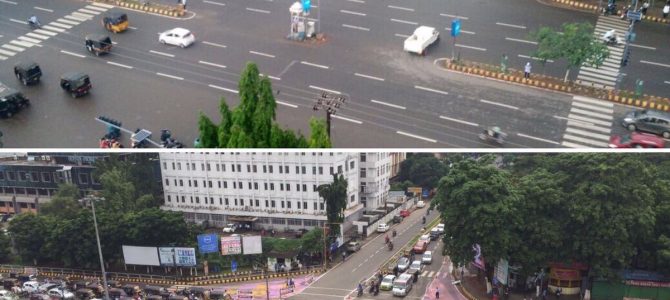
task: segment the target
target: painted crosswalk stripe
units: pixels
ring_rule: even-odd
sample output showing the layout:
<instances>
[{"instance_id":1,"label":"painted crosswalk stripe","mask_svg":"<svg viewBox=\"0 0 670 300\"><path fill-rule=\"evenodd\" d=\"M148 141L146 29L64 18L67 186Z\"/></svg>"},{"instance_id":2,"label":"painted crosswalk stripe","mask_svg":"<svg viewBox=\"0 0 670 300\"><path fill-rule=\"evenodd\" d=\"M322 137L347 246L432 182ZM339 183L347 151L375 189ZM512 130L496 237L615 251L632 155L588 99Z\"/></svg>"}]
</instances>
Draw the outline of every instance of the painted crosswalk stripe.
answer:
<instances>
[{"instance_id":1,"label":"painted crosswalk stripe","mask_svg":"<svg viewBox=\"0 0 670 300\"><path fill-rule=\"evenodd\" d=\"M571 141L578 142L582 144L580 148L597 147L607 147L609 144L605 142L601 142L592 140L587 138L584 138L567 134L564 137L564 139L567 139Z\"/></svg>"},{"instance_id":2,"label":"painted crosswalk stripe","mask_svg":"<svg viewBox=\"0 0 670 300\"><path fill-rule=\"evenodd\" d=\"M81 22L87 21L88 19L89 18L84 18L77 16L72 15L68 15L63 18L74 20Z\"/></svg>"},{"instance_id":3,"label":"painted crosswalk stripe","mask_svg":"<svg viewBox=\"0 0 670 300\"><path fill-rule=\"evenodd\" d=\"M87 14L75 11L70 15L86 19L91 19L95 16L93 15Z\"/></svg>"},{"instance_id":4,"label":"painted crosswalk stripe","mask_svg":"<svg viewBox=\"0 0 670 300\"><path fill-rule=\"evenodd\" d=\"M15 52L14 52L6 50L0 48L0 54L7 56L11 56L10 57L15 55L17 53Z\"/></svg>"},{"instance_id":5,"label":"painted crosswalk stripe","mask_svg":"<svg viewBox=\"0 0 670 300\"><path fill-rule=\"evenodd\" d=\"M613 113L612 112L612 108L597 106L584 103L577 102L573 102L572 104L574 108L576 106L578 107L588 109L592 111L597 111L609 114Z\"/></svg>"},{"instance_id":6,"label":"painted crosswalk stripe","mask_svg":"<svg viewBox=\"0 0 670 300\"><path fill-rule=\"evenodd\" d=\"M573 107L571 110L572 113L575 113L588 116L595 118L607 120L612 120L613 116L604 114L598 112L594 112Z\"/></svg>"},{"instance_id":7,"label":"painted crosswalk stripe","mask_svg":"<svg viewBox=\"0 0 670 300\"><path fill-rule=\"evenodd\" d=\"M77 10L80 12L90 14L97 15L101 13L102 12L91 10L89 10L87 9L82 8Z\"/></svg>"},{"instance_id":8,"label":"painted crosswalk stripe","mask_svg":"<svg viewBox=\"0 0 670 300\"><path fill-rule=\"evenodd\" d=\"M108 10L109 9L97 6L92 5L88 5L85 7L86 9L95 10L100 12L104 12Z\"/></svg>"},{"instance_id":9,"label":"painted crosswalk stripe","mask_svg":"<svg viewBox=\"0 0 670 300\"><path fill-rule=\"evenodd\" d=\"M74 26L59 23L57 22L52 22L48 24L54 26L55 26L67 29L70 29Z\"/></svg>"},{"instance_id":10,"label":"painted crosswalk stripe","mask_svg":"<svg viewBox=\"0 0 670 300\"><path fill-rule=\"evenodd\" d=\"M599 120L583 116L576 114L572 114L572 113L568 115L569 122L571 119L582 123L586 123L595 125L599 125L603 126L608 127L611 125L611 121L609 121Z\"/></svg>"},{"instance_id":11,"label":"painted crosswalk stripe","mask_svg":"<svg viewBox=\"0 0 670 300\"><path fill-rule=\"evenodd\" d=\"M37 30L33 30L38 33L47 35L52 36L54 36L58 34L50 31L49 31L41 29L35 29Z\"/></svg>"},{"instance_id":12,"label":"painted crosswalk stripe","mask_svg":"<svg viewBox=\"0 0 670 300\"><path fill-rule=\"evenodd\" d=\"M423 271L420 276L425 277L426 277L426 276L428 272L429 271Z\"/></svg>"},{"instance_id":13,"label":"painted crosswalk stripe","mask_svg":"<svg viewBox=\"0 0 670 300\"><path fill-rule=\"evenodd\" d=\"M109 9L114 8L114 6L102 3L94 2L92 2L91 5L93 5Z\"/></svg>"},{"instance_id":14,"label":"painted crosswalk stripe","mask_svg":"<svg viewBox=\"0 0 670 300\"><path fill-rule=\"evenodd\" d=\"M568 120L568 126L574 127L578 127L589 130L601 132L607 134L611 133L611 129L598 126L591 125L584 122L571 120Z\"/></svg>"},{"instance_id":15,"label":"painted crosswalk stripe","mask_svg":"<svg viewBox=\"0 0 670 300\"><path fill-rule=\"evenodd\" d=\"M57 22L73 25L77 25L81 23L81 22L69 20L63 18L59 18L57 21Z\"/></svg>"},{"instance_id":16,"label":"painted crosswalk stripe","mask_svg":"<svg viewBox=\"0 0 670 300\"><path fill-rule=\"evenodd\" d=\"M25 50L25 48L23 48L7 44L5 44L1 46L0 47L14 51L19 52L21 52Z\"/></svg>"},{"instance_id":17,"label":"painted crosswalk stripe","mask_svg":"<svg viewBox=\"0 0 670 300\"><path fill-rule=\"evenodd\" d=\"M17 40L13 40L9 42L15 45L27 48L29 48L35 45L36 44L24 41Z\"/></svg>"},{"instance_id":18,"label":"painted crosswalk stripe","mask_svg":"<svg viewBox=\"0 0 670 300\"><path fill-rule=\"evenodd\" d=\"M26 36L28 36L36 38L43 40L45 40L49 39L50 36L41 35L36 33L30 32L31 33L27 33Z\"/></svg>"},{"instance_id":19,"label":"painted crosswalk stripe","mask_svg":"<svg viewBox=\"0 0 670 300\"><path fill-rule=\"evenodd\" d=\"M5 60L9 58L1 55L0 56L0 60Z\"/></svg>"},{"instance_id":20,"label":"painted crosswalk stripe","mask_svg":"<svg viewBox=\"0 0 670 300\"><path fill-rule=\"evenodd\" d=\"M21 36L17 38L24 41L30 42L34 44L38 44L41 43L41 40L30 38L25 36Z\"/></svg>"},{"instance_id":21,"label":"painted crosswalk stripe","mask_svg":"<svg viewBox=\"0 0 670 300\"><path fill-rule=\"evenodd\" d=\"M59 32L60 33L65 31L65 29L60 28L47 25L42 26L43 29L57 32Z\"/></svg>"}]
</instances>

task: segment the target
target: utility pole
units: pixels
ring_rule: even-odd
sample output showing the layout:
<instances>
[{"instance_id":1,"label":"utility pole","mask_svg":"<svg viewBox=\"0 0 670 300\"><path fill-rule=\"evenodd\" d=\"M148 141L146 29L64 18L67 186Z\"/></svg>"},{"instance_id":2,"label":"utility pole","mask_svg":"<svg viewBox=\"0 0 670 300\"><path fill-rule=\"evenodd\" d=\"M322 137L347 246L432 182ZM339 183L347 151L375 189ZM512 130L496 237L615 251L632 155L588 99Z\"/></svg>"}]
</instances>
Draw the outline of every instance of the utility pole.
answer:
<instances>
[{"instance_id":1,"label":"utility pole","mask_svg":"<svg viewBox=\"0 0 670 300\"><path fill-rule=\"evenodd\" d=\"M320 15L321 6L320 4L320 0L317 0L317 32L320 33L321 33L320 27L321 22Z\"/></svg>"},{"instance_id":2,"label":"utility pole","mask_svg":"<svg viewBox=\"0 0 670 300\"><path fill-rule=\"evenodd\" d=\"M95 210L95 201L100 200L104 200L104 198L100 198L95 196L89 196L81 200L85 202L90 202L91 204L95 230L96 236L97 246L98 250L101 269L103 282L103 286L105 294L105 299L110 300L109 291L108 287L106 274L102 252L101 247L97 222Z\"/></svg>"},{"instance_id":3,"label":"utility pole","mask_svg":"<svg viewBox=\"0 0 670 300\"><path fill-rule=\"evenodd\" d=\"M629 63L630 40L631 40L633 32L635 22L639 20L635 19L632 19L627 17L630 21L629 29L627 34L625 38L625 44L623 52L623 57L620 63L620 66L624 67L625 66ZM638 2L637 0L633 0L634 7L633 12L637 12L637 16L641 17L641 13L637 11L638 6ZM618 89L621 82L621 80L617 80L615 83L615 90Z\"/></svg>"},{"instance_id":4,"label":"utility pole","mask_svg":"<svg viewBox=\"0 0 670 300\"><path fill-rule=\"evenodd\" d=\"M326 111L327 132L329 139L331 136L331 115L336 114L337 110L340 106L346 102L346 97L339 94L330 93L323 91L317 99L317 103L313 106L313 110L317 111L320 109L325 109Z\"/></svg>"}]
</instances>

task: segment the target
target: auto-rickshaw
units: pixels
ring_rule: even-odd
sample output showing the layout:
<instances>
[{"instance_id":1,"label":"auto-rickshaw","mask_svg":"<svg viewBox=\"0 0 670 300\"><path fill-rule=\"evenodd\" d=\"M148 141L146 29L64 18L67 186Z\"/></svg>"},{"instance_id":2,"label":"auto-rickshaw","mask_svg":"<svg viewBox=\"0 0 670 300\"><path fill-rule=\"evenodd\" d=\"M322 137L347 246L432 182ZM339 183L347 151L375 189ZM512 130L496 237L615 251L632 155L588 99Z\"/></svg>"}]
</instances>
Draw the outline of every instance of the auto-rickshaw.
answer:
<instances>
[{"instance_id":1,"label":"auto-rickshaw","mask_svg":"<svg viewBox=\"0 0 670 300\"><path fill-rule=\"evenodd\" d=\"M128 27L128 18L125 13L117 12L109 12L103 17L102 24L107 30L112 32L117 33L125 31Z\"/></svg>"},{"instance_id":2,"label":"auto-rickshaw","mask_svg":"<svg viewBox=\"0 0 670 300\"><path fill-rule=\"evenodd\" d=\"M118 288L111 288L108 290L110 298L115 299L121 299L122 297L126 297L128 296L126 292L122 289Z\"/></svg>"},{"instance_id":3,"label":"auto-rickshaw","mask_svg":"<svg viewBox=\"0 0 670 300\"><path fill-rule=\"evenodd\" d=\"M100 283L96 282L92 282L94 283L90 283L84 288L92 290L97 297L102 297L103 293L104 295L104 290L103 286Z\"/></svg>"},{"instance_id":4,"label":"auto-rickshaw","mask_svg":"<svg viewBox=\"0 0 670 300\"><path fill-rule=\"evenodd\" d=\"M15 286L19 286L19 282L18 279L14 278L8 278L3 280L3 286L5 290L11 290L11 288Z\"/></svg>"},{"instance_id":5,"label":"auto-rickshaw","mask_svg":"<svg viewBox=\"0 0 670 300\"><path fill-rule=\"evenodd\" d=\"M112 47L112 42L108 35L94 34L86 35L85 40L86 49L90 52L98 56L102 53L106 53L110 52Z\"/></svg>"},{"instance_id":6,"label":"auto-rickshaw","mask_svg":"<svg viewBox=\"0 0 670 300\"><path fill-rule=\"evenodd\" d=\"M167 292L167 289L163 287L147 285L147 286L144 287L144 292L145 290L146 295L159 295L159 296L163 293Z\"/></svg>"},{"instance_id":7,"label":"auto-rickshaw","mask_svg":"<svg viewBox=\"0 0 670 300\"><path fill-rule=\"evenodd\" d=\"M23 94L18 91L3 85L0 82L0 116L6 117L8 118L13 116L17 112L24 107L30 105L30 101Z\"/></svg>"},{"instance_id":8,"label":"auto-rickshaw","mask_svg":"<svg viewBox=\"0 0 670 300\"><path fill-rule=\"evenodd\" d=\"M188 289L188 293L194 295L200 299L209 300L210 294L210 290L206 288L200 287L189 287Z\"/></svg>"},{"instance_id":9,"label":"auto-rickshaw","mask_svg":"<svg viewBox=\"0 0 670 300\"><path fill-rule=\"evenodd\" d=\"M75 291L75 298L78 300L86 300L95 299L96 297L95 293L91 289L87 288L80 288Z\"/></svg>"},{"instance_id":10,"label":"auto-rickshaw","mask_svg":"<svg viewBox=\"0 0 670 300\"><path fill-rule=\"evenodd\" d=\"M26 61L17 63L14 67L14 73L17 79L22 82L22 84L26 86L32 83L38 82L42 75L41 69L37 63L33 61Z\"/></svg>"},{"instance_id":11,"label":"auto-rickshaw","mask_svg":"<svg viewBox=\"0 0 670 300\"><path fill-rule=\"evenodd\" d=\"M88 75L80 72L69 72L61 75L60 85L62 89L71 94L72 97L75 98L84 95L88 93L92 86Z\"/></svg>"},{"instance_id":12,"label":"auto-rickshaw","mask_svg":"<svg viewBox=\"0 0 670 300\"><path fill-rule=\"evenodd\" d=\"M107 281L108 287L113 288L120 288L123 286L120 283L120 282L113 280L109 280Z\"/></svg>"},{"instance_id":13,"label":"auto-rickshaw","mask_svg":"<svg viewBox=\"0 0 670 300\"><path fill-rule=\"evenodd\" d=\"M226 297L226 292L220 290L210 291L210 300L224 300Z\"/></svg>"},{"instance_id":14,"label":"auto-rickshaw","mask_svg":"<svg viewBox=\"0 0 670 300\"><path fill-rule=\"evenodd\" d=\"M126 293L126 294L131 296L136 295L140 295L142 291L141 290L139 286L132 284L125 284L127 285L123 285L122 288Z\"/></svg>"},{"instance_id":15,"label":"auto-rickshaw","mask_svg":"<svg viewBox=\"0 0 670 300\"><path fill-rule=\"evenodd\" d=\"M156 295L151 295L147 297L146 296L146 300L167 300L167 298L162 297L164 296Z\"/></svg>"}]
</instances>

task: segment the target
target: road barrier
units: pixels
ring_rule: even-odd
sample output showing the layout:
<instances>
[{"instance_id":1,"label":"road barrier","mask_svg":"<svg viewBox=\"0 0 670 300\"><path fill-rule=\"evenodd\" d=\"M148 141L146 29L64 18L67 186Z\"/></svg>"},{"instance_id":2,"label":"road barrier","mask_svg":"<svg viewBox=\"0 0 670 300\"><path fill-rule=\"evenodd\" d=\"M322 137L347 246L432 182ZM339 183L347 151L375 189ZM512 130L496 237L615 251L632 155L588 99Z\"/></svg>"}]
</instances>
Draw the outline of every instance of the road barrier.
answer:
<instances>
[{"instance_id":1,"label":"road barrier","mask_svg":"<svg viewBox=\"0 0 670 300\"><path fill-rule=\"evenodd\" d=\"M601 13L597 5L590 4L584 3L580 1L570 0L550 0L554 3L560 4L571 7L583 10L593 11L595 13ZM666 23L666 24L670 23L670 20L659 17L646 15L642 15L642 20L647 20L653 22L662 23ZM620 16L623 12L622 10L617 10L617 14L615 14Z\"/></svg>"}]
</instances>

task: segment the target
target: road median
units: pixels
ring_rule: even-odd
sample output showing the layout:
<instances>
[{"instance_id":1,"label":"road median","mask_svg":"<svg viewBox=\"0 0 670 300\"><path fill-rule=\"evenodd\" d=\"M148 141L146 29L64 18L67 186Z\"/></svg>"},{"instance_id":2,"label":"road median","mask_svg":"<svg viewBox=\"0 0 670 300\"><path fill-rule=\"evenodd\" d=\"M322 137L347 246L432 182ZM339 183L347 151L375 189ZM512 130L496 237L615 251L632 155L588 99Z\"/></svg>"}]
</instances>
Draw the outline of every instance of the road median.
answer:
<instances>
[{"instance_id":1,"label":"road median","mask_svg":"<svg viewBox=\"0 0 670 300\"><path fill-rule=\"evenodd\" d=\"M159 15L163 15L173 17L181 17L185 16L186 12L183 5L169 5L161 4L143 0L91 0L94 2L107 4L125 8Z\"/></svg>"}]
</instances>

